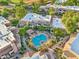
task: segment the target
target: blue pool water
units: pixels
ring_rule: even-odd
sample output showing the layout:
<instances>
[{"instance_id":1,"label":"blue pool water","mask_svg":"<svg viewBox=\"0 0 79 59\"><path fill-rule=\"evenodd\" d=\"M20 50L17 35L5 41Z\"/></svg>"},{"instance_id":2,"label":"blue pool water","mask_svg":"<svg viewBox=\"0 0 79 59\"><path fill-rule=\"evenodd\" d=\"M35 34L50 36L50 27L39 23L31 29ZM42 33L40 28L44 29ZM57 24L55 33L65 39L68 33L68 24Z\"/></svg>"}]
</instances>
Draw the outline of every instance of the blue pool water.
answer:
<instances>
[{"instance_id":1,"label":"blue pool water","mask_svg":"<svg viewBox=\"0 0 79 59\"><path fill-rule=\"evenodd\" d=\"M79 55L79 32L76 37L71 46L71 50L77 54Z\"/></svg>"},{"instance_id":2,"label":"blue pool water","mask_svg":"<svg viewBox=\"0 0 79 59\"><path fill-rule=\"evenodd\" d=\"M47 41L47 39L46 35L42 34L35 36L32 40L33 43L36 48L40 47L41 44Z\"/></svg>"}]
</instances>

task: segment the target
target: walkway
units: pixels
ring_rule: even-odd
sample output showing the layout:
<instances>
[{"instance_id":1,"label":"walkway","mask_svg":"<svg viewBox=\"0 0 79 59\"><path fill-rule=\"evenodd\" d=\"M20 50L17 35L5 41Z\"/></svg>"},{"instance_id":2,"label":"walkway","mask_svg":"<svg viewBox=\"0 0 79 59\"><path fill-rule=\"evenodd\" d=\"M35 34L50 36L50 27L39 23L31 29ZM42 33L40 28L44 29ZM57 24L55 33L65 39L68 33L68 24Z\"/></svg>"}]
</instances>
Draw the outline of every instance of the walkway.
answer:
<instances>
[{"instance_id":1,"label":"walkway","mask_svg":"<svg viewBox=\"0 0 79 59\"><path fill-rule=\"evenodd\" d=\"M39 8L44 9L46 9L51 7L57 9L55 8L60 9L70 10L79 11L79 6L67 6L57 5L53 4L55 5L47 4L46 6L42 6Z\"/></svg>"}]
</instances>

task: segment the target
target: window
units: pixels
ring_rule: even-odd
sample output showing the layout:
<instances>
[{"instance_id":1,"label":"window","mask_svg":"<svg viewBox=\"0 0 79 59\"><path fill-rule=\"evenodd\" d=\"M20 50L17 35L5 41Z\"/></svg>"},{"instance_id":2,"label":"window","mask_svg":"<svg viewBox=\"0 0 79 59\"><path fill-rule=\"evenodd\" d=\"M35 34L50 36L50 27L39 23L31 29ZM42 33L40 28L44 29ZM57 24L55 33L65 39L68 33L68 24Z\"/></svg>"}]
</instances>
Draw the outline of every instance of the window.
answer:
<instances>
[{"instance_id":1,"label":"window","mask_svg":"<svg viewBox=\"0 0 79 59\"><path fill-rule=\"evenodd\" d=\"M4 54L0 59L6 59L6 56Z\"/></svg>"},{"instance_id":2,"label":"window","mask_svg":"<svg viewBox=\"0 0 79 59\"><path fill-rule=\"evenodd\" d=\"M5 41L9 42L10 41L8 37L6 37Z\"/></svg>"},{"instance_id":3,"label":"window","mask_svg":"<svg viewBox=\"0 0 79 59\"><path fill-rule=\"evenodd\" d=\"M1 31L0 30L0 35L2 35Z\"/></svg>"}]
</instances>

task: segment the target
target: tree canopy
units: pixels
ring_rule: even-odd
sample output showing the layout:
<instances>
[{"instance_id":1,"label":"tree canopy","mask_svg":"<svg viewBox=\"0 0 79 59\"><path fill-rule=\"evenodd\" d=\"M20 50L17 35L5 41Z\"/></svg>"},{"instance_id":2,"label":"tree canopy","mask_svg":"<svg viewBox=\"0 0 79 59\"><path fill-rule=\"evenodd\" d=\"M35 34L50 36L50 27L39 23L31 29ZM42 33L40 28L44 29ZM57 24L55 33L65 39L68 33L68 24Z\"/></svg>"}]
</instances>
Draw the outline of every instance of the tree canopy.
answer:
<instances>
[{"instance_id":1,"label":"tree canopy","mask_svg":"<svg viewBox=\"0 0 79 59\"><path fill-rule=\"evenodd\" d=\"M4 17L8 17L9 15L9 10L6 8L5 7L1 13L2 16Z\"/></svg>"},{"instance_id":2,"label":"tree canopy","mask_svg":"<svg viewBox=\"0 0 79 59\"><path fill-rule=\"evenodd\" d=\"M66 59L65 55L64 57L63 54L63 50L59 48L57 48L55 49L56 59Z\"/></svg>"},{"instance_id":3,"label":"tree canopy","mask_svg":"<svg viewBox=\"0 0 79 59\"><path fill-rule=\"evenodd\" d=\"M9 4L9 0L8 1L6 0L0 0L0 4L4 5L8 5Z\"/></svg>"},{"instance_id":4,"label":"tree canopy","mask_svg":"<svg viewBox=\"0 0 79 59\"><path fill-rule=\"evenodd\" d=\"M23 0L9 0L13 3L19 3L23 2Z\"/></svg>"},{"instance_id":5,"label":"tree canopy","mask_svg":"<svg viewBox=\"0 0 79 59\"><path fill-rule=\"evenodd\" d=\"M79 6L79 0L67 0L67 1L62 4L64 5L73 6L76 5L74 6Z\"/></svg>"},{"instance_id":6,"label":"tree canopy","mask_svg":"<svg viewBox=\"0 0 79 59\"><path fill-rule=\"evenodd\" d=\"M53 31L54 35L57 37L64 37L66 32L62 29L58 28L54 28Z\"/></svg>"},{"instance_id":7,"label":"tree canopy","mask_svg":"<svg viewBox=\"0 0 79 59\"><path fill-rule=\"evenodd\" d=\"M39 3L37 4L38 3L33 3L32 6L33 12L36 12L36 14L39 10L40 4Z\"/></svg>"},{"instance_id":8,"label":"tree canopy","mask_svg":"<svg viewBox=\"0 0 79 59\"><path fill-rule=\"evenodd\" d=\"M27 30L31 28L28 26L23 26L25 27L19 28L19 35L21 36L25 36Z\"/></svg>"},{"instance_id":9,"label":"tree canopy","mask_svg":"<svg viewBox=\"0 0 79 59\"><path fill-rule=\"evenodd\" d=\"M20 21L16 19L12 19L11 22L12 26L17 26L19 22Z\"/></svg>"},{"instance_id":10,"label":"tree canopy","mask_svg":"<svg viewBox=\"0 0 79 59\"><path fill-rule=\"evenodd\" d=\"M54 15L55 13L55 12L54 8L49 8L48 11L49 16L50 15Z\"/></svg>"},{"instance_id":11,"label":"tree canopy","mask_svg":"<svg viewBox=\"0 0 79 59\"><path fill-rule=\"evenodd\" d=\"M16 5L15 8L15 15L17 19L20 19L24 17L27 12L25 8L21 5Z\"/></svg>"},{"instance_id":12,"label":"tree canopy","mask_svg":"<svg viewBox=\"0 0 79 59\"><path fill-rule=\"evenodd\" d=\"M77 23L79 22L79 12L70 11L66 11L68 12L65 12L65 14L63 14L62 18L62 22L66 28L67 33L69 33L69 34L76 31L77 27Z\"/></svg>"}]
</instances>

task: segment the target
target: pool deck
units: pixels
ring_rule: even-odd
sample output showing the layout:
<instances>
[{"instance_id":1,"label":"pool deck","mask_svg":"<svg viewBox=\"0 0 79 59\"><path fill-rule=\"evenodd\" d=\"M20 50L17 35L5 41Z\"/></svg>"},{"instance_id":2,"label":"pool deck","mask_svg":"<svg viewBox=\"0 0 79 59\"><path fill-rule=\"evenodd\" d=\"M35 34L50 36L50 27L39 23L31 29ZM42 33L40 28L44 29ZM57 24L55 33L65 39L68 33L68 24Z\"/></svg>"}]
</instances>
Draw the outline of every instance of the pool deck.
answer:
<instances>
[{"instance_id":1,"label":"pool deck","mask_svg":"<svg viewBox=\"0 0 79 59\"><path fill-rule=\"evenodd\" d=\"M64 48L64 50L70 49L70 46L75 39L74 35L71 35L69 40L66 44Z\"/></svg>"},{"instance_id":2,"label":"pool deck","mask_svg":"<svg viewBox=\"0 0 79 59\"><path fill-rule=\"evenodd\" d=\"M73 41L75 40L75 36L76 36L76 34L73 34L70 37L69 41L65 45L63 50L65 52L68 51L74 55L75 55L75 56L73 56L73 58L75 57L75 59L77 59L77 57L79 58L79 55L78 55L74 52L71 50L71 45ZM72 58L72 57L68 57L68 59ZM76 56L76 57L75 56Z\"/></svg>"},{"instance_id":3,"label":"pool deck","mask_svg":"<svg viewBox=\"0 0 79 59\"><path fill-rule=\"evenodd\" d=\"M35 45L37 45L37 46L39 45L39 47L41 42L43 41L43 42L46 42L48 39L47 35L43 33L37 35L32 38L32 41L35 47L37 48ZM37 42L35 42L37 38ZM45 37L43 38L43 37ZM37 43L38 42L38 44ZM41 39L42 39L42 40ZM34 43L35 42L35 43Z\"/></svg>"}]
</instances>

